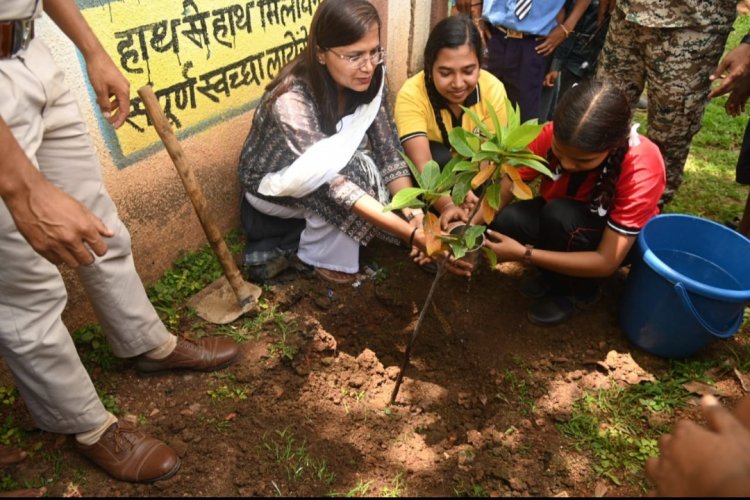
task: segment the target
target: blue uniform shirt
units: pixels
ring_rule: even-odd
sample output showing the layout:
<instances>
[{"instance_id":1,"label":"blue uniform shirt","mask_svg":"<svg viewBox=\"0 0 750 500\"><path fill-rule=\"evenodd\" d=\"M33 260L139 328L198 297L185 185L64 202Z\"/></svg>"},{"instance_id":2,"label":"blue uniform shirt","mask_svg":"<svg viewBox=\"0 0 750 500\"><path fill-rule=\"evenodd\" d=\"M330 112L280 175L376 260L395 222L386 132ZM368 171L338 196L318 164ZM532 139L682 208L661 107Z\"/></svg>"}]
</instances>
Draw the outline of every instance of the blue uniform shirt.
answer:
<instances>
[{"instance_id":1,"label":"blue uniform shirt","mask_svg":"<svg viewBox=\"0 0 750 500\"><path fill-rule=\"evenodd\" d=\"M530 34L546 37L557 24L555 17L564 6L565 0L533 0L532 6L528 14L523 20L519 20L514 13L517 0L483 0L483 17L493 24Z\"/></svg>"}]
</instances>

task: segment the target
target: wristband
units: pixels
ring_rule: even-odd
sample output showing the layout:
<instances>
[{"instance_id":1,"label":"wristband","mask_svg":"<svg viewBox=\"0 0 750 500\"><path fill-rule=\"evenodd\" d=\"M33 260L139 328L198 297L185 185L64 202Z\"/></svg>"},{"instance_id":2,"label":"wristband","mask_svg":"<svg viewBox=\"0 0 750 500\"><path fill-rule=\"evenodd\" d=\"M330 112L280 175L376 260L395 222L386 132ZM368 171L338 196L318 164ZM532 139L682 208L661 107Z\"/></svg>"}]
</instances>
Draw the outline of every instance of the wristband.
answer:
<instances>
[{"instance_id":1,"label":"wristband","mask_svg":"<svg viewBox=\"0 0 750 500\"><path fill-rule=\"evenodd\" d=\"M425 213L420 209L413 209L415 210L411 210L408 214L404 214L405 218L406 218L407 222L409 222L419 215L423 215Z\"/></svg>"},{"instance_id":2,"label":"wristband","mask_svg":"<svg viewBox=\"0 0 750 500\"><path fill-rule=\"evenodd\" d=\"M525 245L526 249L526 250L522 258L523 262L528 263L526 264L531 264L532 251L534 247L533 245L527 244Z\"/></svg>"},{"instance_id":3,"label":"wristband","mask_svg":"<svg viewBox=\"0 0 750 500\"><path fill-rule=\"evenodd\" d=\"M565 38L569 38L568 37L571 33L562 23L558 23L558 26L561 27L565 34Z\"/></svg>"},{"instance_id":4,"label":"wristband","mask_svg":"<svg viewBox=\"0 0 750 500\"><path fill-rule=\"evenodd\" d=\"M409 240L408 246L410 250L413 246L413 243L416 232L418 229L416 226L411 233Z\"/></svg>"},{"instance_id":5,"label":"wristband","mask_svg":"<svg viewBox=\"0 0 750 500\"><path fill-rule=\"evenodd\" d=\"M749 44L750 44L750 33L748 33L741 39L740 43Z\"/></svg>"}]
</instances>

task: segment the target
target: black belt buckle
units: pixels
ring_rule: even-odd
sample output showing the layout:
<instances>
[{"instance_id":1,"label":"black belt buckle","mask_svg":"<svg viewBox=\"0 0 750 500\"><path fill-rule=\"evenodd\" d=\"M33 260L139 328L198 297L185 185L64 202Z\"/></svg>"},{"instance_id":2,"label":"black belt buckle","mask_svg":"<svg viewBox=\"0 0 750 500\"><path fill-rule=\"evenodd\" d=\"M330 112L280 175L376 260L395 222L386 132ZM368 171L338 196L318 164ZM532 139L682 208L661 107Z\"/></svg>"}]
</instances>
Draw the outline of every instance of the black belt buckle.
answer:
<instances>
[{"instance_id":1,"label":"black belt buckle","mask_svg":"<svg viewBox=\"0 0 750 500\"><path fill-rule=\"evenodd\" d=\"M32 17L28 19L7 21L0 21L0 58L10 58L18 52L27 49L31 41L34 37L34 21Z\"/></svg>"}]
</instances>

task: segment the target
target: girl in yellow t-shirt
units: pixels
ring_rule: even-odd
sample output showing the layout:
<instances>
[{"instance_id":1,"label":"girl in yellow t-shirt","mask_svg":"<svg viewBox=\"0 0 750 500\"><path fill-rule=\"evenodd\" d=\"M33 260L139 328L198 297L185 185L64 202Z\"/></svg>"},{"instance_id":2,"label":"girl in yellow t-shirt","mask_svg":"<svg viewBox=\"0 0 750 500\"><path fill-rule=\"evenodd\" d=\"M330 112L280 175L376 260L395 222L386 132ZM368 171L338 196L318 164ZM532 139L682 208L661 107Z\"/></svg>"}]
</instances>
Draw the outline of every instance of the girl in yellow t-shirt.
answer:
<instances>
[{"instance_id":1,"label":"girl in yellow t-shirt","mask_svg":"<svg viewBox=\"0 0 750 500\"><path fill-rule=\"evenodd\" d=\"M479 31L468 16L461 14L443 19L431 31L424 52L424 69L406 81L397 96L394 115L400 140L407 155L420 171L429 160L433 159L443 166L451 157L451 148L448 138L449 131L459 126L471 131L478 131L477 126L468 115L463 112L462 106L473 110L490 129L494 128L488 109L492 105L502 125L506 122L505 98L506 94L503 84L490 73L481 69L483 50ZM444 196L433 205L440 213L446 215L446 210L462 210L454 206L449 196ZM468 208L478 200L471 192L467 198Z\"/></svg>"}]
</instances>

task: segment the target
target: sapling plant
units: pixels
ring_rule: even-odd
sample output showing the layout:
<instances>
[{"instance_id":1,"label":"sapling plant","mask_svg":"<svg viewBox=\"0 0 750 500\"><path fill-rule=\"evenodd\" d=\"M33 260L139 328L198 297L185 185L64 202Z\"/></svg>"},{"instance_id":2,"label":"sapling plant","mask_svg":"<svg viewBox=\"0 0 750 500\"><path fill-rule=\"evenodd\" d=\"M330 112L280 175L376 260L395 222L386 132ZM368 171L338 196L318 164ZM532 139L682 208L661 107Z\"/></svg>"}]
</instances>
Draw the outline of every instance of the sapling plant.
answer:
<instances>
[{"instance_id":1,"label":"sapling plant","mask_svg":"<svg viewBox=\"0 0 750 500\"><path fill-rule=\"evenodd\" d=\"M551 177L552 173L545 165L545 159L531 152L527 146L539 135L543 126L538 124L536 119L521 123L519 109L506 99L506 124L502 123L491 105L486 106L493 126L488 126L472 109L461 107L476 125L477 133L456 126L448 133L453 156L442 169L434 160L427 161L421 172L408 157L403 155L418 186L402 189L384 209L395 210L405 208L422 208L425 212L423 223L427 256L432 257L448 253L458 260L478 245L487 226L502 208L502 178L510 178L512 194L521 200L533 197L532 189L522 180L518 167L529 167ZM467 218L469 222L458 231L443 232L439 217L429 209L441 197L449 195L455 205L463 205L470 191L475 193L479 200L470 208ZM447 270L445 258L438 258L437 271L407 347L389 404L395 403L405 370L409 363L411 350L433 296L437 283ZM497 263L496 255L487 247L482 248L493 269ZM485 224L472 224L480 221Z\"/></svg>"}]
</instances>

